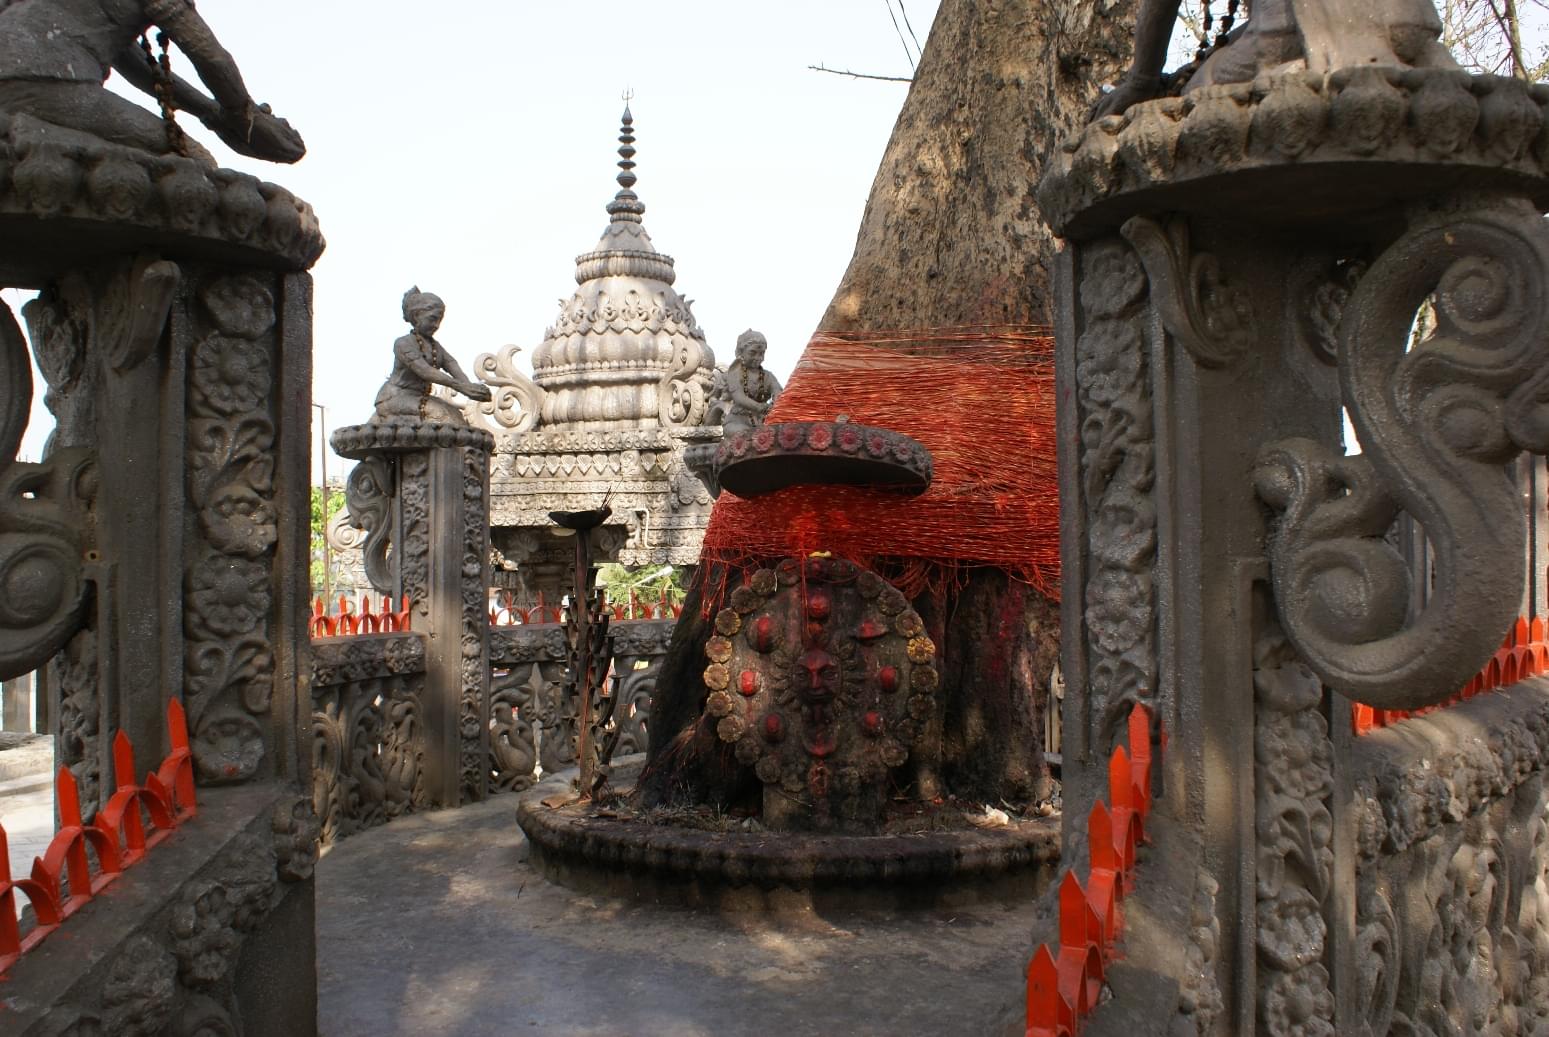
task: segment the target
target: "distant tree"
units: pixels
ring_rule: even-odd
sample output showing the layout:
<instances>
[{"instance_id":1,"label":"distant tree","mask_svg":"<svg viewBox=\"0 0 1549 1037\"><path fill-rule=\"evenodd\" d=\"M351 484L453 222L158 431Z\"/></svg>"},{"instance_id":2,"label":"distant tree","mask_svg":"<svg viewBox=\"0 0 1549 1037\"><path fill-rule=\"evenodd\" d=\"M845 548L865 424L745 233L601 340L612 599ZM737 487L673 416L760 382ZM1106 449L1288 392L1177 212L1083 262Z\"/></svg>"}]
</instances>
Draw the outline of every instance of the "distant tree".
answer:
<instances>
[{"instance_id":1,"label":"distant tree","mask_svg":"<svg viewBox=\"0 0 1549 1037\"><path fill-rule=\"evenodd\" d=\"M329 488L326 516L324 510L322 487L313 486L311 490L310 505L310 583L313 597L323 595L325 585L325 557L324 540L327 523L344 510L345 502L342 486Z\"/></svg>"},{"instance_id":2,"label":"distant tree","mask_svg":"<svg viewBox=\"0 0 1549 1037\"><path fill-rule=\"evenodd\" d=\"M1513 77L1533 82L1544 80L1549 73L1549 46L1544 30L1549 21L1549 3L1544 0L1439 0L1437 7L1443 23L1442 41L1461 65L1471 71Z\"/></svg>"}]
</instances>

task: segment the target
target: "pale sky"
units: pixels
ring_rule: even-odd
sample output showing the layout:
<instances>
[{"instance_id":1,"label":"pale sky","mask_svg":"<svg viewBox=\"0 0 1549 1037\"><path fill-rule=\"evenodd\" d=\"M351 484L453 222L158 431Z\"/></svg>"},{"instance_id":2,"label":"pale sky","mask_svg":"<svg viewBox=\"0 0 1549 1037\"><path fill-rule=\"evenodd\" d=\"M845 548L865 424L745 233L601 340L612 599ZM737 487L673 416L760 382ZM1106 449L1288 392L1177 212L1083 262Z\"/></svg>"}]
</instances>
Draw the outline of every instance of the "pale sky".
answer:
<instances>
[{"instance_id":1,"label":"pale sky","mask_svg":"<svg viewBox=\"0 0 1549 1037\"><path fill-rule=\"evenodd\" d=\"M608 218L603 208L614 194L622 90L633 89L639 195L655 246L676 259L678 280L721 363L730 357L736 336L751 325L768 335L770 369L785 380L849 262L865 199L908 85L846 78L807 70L816 64L886 75L909 75L910 66L884 0L795 0L757 5L736 0L594 0L588 3L450 0L428 5L395 0L199 0L199 11L237 61L251 93L303 133L309 154L293 167L236 157L190 117L179 121L223 162L283 185L315 206L329 246L315 268L314 401L327 407L328 427L365 421L391 364L391 344L403 331L400 297L412 284L441 295L449 308L439 339L464 365L508 342L524 346L523 365L574 286L573 257L592 249ZM50 424L40 383L23 455L38 458ZM936 9L936 0L902 0L922 45ZM344 461L330 456L330 476L343 472Z\"/></svg>"}]
</instances>

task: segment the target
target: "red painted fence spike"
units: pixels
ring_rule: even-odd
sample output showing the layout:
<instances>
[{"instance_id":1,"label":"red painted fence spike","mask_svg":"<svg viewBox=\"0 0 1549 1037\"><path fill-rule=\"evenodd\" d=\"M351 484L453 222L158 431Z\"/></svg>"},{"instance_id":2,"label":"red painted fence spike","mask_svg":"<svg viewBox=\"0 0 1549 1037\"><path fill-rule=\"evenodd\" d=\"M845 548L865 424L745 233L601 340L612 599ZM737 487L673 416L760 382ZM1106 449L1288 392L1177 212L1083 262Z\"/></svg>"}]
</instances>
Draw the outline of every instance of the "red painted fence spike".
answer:
<instances>
[{"instance_id":1,"label":"red painted fence spike","mask_svg":"<svg viewBox=\"0 0 1549 1037\"><path fill-rule=\"evenodd\" d=\"M112 751L115 774L115 786L118 791L134 787L134 760L132 742L121 728L113 739Z\"/></svg>"},{"instance_id":2,"label":"red painted fence spike","mask_svg":"<svg viewBox=\"0 0 1549 1037\"><path fill-rule=\"evenodd\" d=\"M1110 758L1109 769L1109 796L1112 806L1116 809L1134 809L1132 778L1129 755L1123 746L1116 746Z\"/></svg>"},{"instance_id":3,"label":"red painted fence spike","mask_svg":"<svg viewBox=\"0 0 1549 1037\"><path fill-rule=\"evenodd\" d=\"M1136 703L1132 709L1128 720L1127 729L1130 757L1135 761L1151 759L1151 712L1144 704Z\"/></svg>"},{"instance_id":4,"label":"red painted fence spike","mask_svg":"<svg viewBox=\"0 0 1549 1037\"><path fill-rule=\"evenodd\" d=\"M157 778L168 791L170 804L173 808L173 823L180 823L197 812L192 758L187 732L186 716L180 700L173 697L168 703L167 722L171 751L158 769Z\"/></svg>"},{"instance_id":5,"label":"red painted fence spike","mask_svg":"<svg viewBox=\"0 0 1549 1037\"><path fill-rule=\"evenodd\" d=\"M1068 1032L1061 1024L1061 1017L1069 1014L1068 1007L1061 1004L1056 963L1047 945L1040 945L1030 961L1027 971L1027 994L1026 1015L1027 1037L1055 1037Z\"/></svg>"},{"instance_id":6,"label":"red painted fence spike","mask_svg":"<svg viewBox=\"0 0 1549 1037\"><path fill-rule=\"evenodd\" d=\"M1089 814L1088 825L1089 860L1091 869L1104 869L1115 872L1119 870L1120 865L1114 843L1112 817L1106 805L1099 799L1094 804Z\"/></svg>"},{"instance_id":7,"label":"red painted fence spike","mask_svg":"<svg viewBox=\"0 0 1549 1037\"><path fill-rule=\"evenodd\" d=\"M67 766L61 766L56 776L56 800L61 828L80 827L82 823L79 797L78 784L73 774Z\"/></svg>"},{"instance_id":8,"label":"red painted fence spike","mask_svg":"<svg viewBox=\"0 0 1549 1037\"><path fill-rule=\"evenodd\" d=\"M1087 939L1086 916L1086 897L1084 888L1073 872L1068 869L1061 882L1059 893L1059 938L1061 950L1083 946Z\"/></svg>"}]
</instances>

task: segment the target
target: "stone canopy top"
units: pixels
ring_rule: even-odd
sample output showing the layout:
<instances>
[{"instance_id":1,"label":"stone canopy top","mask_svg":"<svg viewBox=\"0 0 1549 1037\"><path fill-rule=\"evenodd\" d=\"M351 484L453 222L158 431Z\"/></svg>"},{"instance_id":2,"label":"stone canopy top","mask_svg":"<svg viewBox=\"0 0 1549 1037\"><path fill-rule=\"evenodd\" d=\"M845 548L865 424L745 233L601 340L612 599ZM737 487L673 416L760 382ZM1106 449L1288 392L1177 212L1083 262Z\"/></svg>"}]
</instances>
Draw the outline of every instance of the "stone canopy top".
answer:
<instances>
[{"instance_id":1,"label":"stone canopy top","mask_svg":"<svg viewBox=\"0 0 1549 1037\"><path fill-rule=\"evenodd\" d=\"M169 258L241 263L289 271L310 269L326 245L312 207L279 186L246 174L175 155L160 155L109 143L20 114L0 113L0 231L16 243L0 276L16 286L39 287L79 260L82 250L101 252L106 241L122 248L160 250Z\"/></svg>"},{"instance_id":2,"label":"stone canopy top","mask_svg":"<svg viewBox=\"0 0 1549 1037\"><path fill-rule=\"evenodd\" d=\"M1549 207L1549 135L1545 115L1549 85L1451 70L1368 66L1325 73L1303 72L1260 77L1251 82L1205 87L1184 95L1138 104L1123 114L1100 117L1062 147L1037 191L1041 212L1058 235L1081 239L1121 222L1141 205L1158 210L1213 212L1268 225L1281 220L1293 227L1311 210L1357 221L1392 220L1398 205L1461 186L1480 189L1511 186L1530 196L1542 211ZM1265 199L1297 198L1295 206L1265 204ZM1403 176L1393 176L1394 163L1403 163Z\"/></svg>"}]
</instances>

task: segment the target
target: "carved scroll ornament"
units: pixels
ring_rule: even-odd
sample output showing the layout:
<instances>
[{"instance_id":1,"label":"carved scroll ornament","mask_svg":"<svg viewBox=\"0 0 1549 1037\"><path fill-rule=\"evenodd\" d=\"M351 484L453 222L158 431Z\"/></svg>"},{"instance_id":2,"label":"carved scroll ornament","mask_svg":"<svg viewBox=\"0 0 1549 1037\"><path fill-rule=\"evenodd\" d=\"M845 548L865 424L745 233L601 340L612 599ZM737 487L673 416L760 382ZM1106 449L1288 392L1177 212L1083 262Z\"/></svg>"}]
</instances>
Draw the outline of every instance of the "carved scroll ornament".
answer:
<instances>
[{"instance_id":1,"label":"carved scroll ornament","mask_svg":"<svg viewBox=\"0 0 1549 1037\"><path fill-rule=\"evenodd\" d=\"M1358 700L1382 708L1412 709L1440 701L1464 685L1499 643L1521 603L1525 533L1520 500L1504 467L1520 450L1549 451L1549 235L1535 209L1501 203L1454 212L1413 228L1382 254L1352 292L1339 328L1339 370L1345 403L1365 453L1341 458L1320 443L1296 439L1271 444L1260 455L1256 475L1258 494L1280 514L1270 546L1275 593L1287 634L1324 683ZM1430 603L1406 625L1410 573L1400 555L1381 538L1400 508L1421 523L1436 552L1435 585ZM1434 335L1406 351L1416 311L1428 298L1434 301L1438 325Z\"/></svg>"},{"instance_id":2,"label":"carved scroll ornament","mask_svg":"<svg viewBox=\"0 0 1549 1037\"><path fill-rule=\"evenodd\" d=\"M387 556L392 545L391 510L394 480L391 463L386 457L374 456L362 460L351 472L346 485L346 515L349 526L363 531L363 556L365 573L369 582L379 593L391 595L395 592L394 572Z\"/></svg>"},{"instance_id":3,"label":"carved scroll ornament","mask_svg":"<svg viewBox=\"0 0 1549 1037\"><path fill-rule=\"evenodd\" d=\"M1214 254L1197 252L1190 249L1187 220L1177 216L1165 224L1140 216L1130 218L1120 230L1139 255L1167 331L1184 346L1199 365L1213 369L1225 366L1247 351L1254 341L1254 323L1248 294L1222 276L1218 258Z\"/></svg>"},{"instance_id":4,"label":"carved scroll ornament","mask_svg":"<svg viewBox=\"0 0 1549 1037\"><path fill-rule=\"evenodd\" d=\"M33 464L14 461L26 424L32 393L31 367L26 342L10 309L0 303L0 377L6 390L0 394L0 678L8 679L39 668L81 627L88 590L82 571L83 554L91 548L85 517L95 490L95 470L90 452L74 448L55 451L45 464Z\"/></svg>"},{"instance_id":5,"label":"carved scroll ornament","mask_svg":"<svg viewBox=\"0 0 1549 1037\"><path fill-rule=\"evenodd\" d=\"M541 411L545 391L517 368L515 358L521 347L507 344L497 353L481 353L474 362L474 376L491 388L492 397L489 401L472 403L464 408L464 415L475 428L489 427L492 423L510 431L523 432L533 428Z\"/></svg>"}]
</instances>

